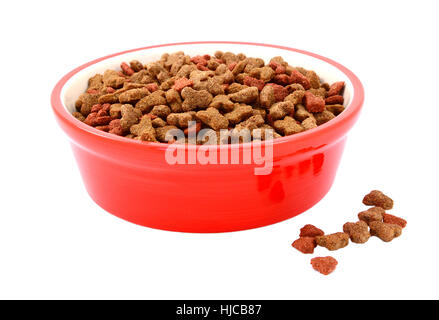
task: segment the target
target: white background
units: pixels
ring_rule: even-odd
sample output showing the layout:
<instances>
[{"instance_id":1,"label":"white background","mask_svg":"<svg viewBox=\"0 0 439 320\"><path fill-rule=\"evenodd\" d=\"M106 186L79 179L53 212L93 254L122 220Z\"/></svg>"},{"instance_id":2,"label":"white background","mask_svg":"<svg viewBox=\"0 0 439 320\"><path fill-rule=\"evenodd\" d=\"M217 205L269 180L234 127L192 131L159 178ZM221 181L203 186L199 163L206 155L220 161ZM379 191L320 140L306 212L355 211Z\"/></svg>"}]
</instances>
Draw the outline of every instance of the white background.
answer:
<instances>
[{"instance_id":1,"label":"white background","mask_svg":"<svg viewBox=\"0 0 439 320\"><path fill-rule=\"evenodd\" d=\"M0 4L2 118L0 128L1 139L0 246L0 298L197 298L283 299L332 298L439 298L437 233L439 229L437 131L439 118L437 33L439 26L435 1L264 1L222 1L68 1L8 1ZM243 232L207 235L175 233L149 229L125 222L105 212L92 202L84 188L66 137L56 124L49 102L50 90L64 74L83 63L102 56L127 49L163 43L198 40L227 40L263 42L299 48L318 53L342 63L357 74L365 86L366 98L361 118L350 134L335 184L324 200L303 215L275 225ZM410 222L401 237L388 245L373 237L366 245L352 245L333 254L340 261L336 272L327 277L314 272L309 263L310 258L289 247L304 224L313 223L329 232L339 231L344 222L355 219L357 213L364 209L361 203L362 196L373 188L381 189L394 198L395 206L391 213L404 217ZM315 255L329 255L325 249L318 248Z\"/></svg>"}]
</instances>

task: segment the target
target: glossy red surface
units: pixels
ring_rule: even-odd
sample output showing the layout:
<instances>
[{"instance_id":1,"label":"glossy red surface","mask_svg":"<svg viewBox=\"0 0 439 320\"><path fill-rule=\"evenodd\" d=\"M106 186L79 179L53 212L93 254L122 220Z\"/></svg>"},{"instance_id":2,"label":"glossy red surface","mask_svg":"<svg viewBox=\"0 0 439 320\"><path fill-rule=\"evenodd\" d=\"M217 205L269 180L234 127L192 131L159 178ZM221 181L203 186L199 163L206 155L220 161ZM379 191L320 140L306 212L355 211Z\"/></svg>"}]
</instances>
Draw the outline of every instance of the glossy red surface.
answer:
<instances>
[{"instance_id":1,"label":"glossy red surface","mask_svg":"<svg viewBox=\"0 0 439 320\"><path fill-rule=\"evenodd\" d=\"M285 220L306 211L324 197L332 185L343 150L347 133L356 121L363 103L364 95L361 83L353 73L341 65L329 59L305 51L279 46L250 43L238 43L243 45L262 46L294 51L320 59L334 66L343 72L353 84L354 94L349 107L335 119L315 129L303 133L274 140L273 145L273 172L268 176L254 175L254 168L259 165L209 164L169 165L165 160L165 151L168 145L142 142L113 135L97 130L78 121L66 110L61 101L61 91L66 82L79 71L97 62L126 52L119 53L90 62L74 70L61 79L52 92L51 102L58 122L69 138L87 190L95 202L105 210L125 220L148 227L166 230L189 232L227 232L259 227ZM241 155L244 150L252 147L250 143L238 145L210 146L216 148L238 149ZM200 147L180 145L186 154L192 149ZM151 48L164 47L179 44L169 44L132 50L127 52ZM233 42L195 42L181 45L207 43L237 43Z\"/></svg>"}]
</instances>

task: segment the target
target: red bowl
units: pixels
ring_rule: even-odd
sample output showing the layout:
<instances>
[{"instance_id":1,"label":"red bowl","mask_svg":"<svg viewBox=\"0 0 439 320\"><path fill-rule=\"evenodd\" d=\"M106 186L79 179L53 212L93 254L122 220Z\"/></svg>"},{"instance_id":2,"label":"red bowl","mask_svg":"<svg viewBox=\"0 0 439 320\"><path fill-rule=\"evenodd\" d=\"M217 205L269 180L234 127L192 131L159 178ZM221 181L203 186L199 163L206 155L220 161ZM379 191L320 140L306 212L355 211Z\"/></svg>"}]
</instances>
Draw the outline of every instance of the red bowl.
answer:
<instances>
[{"instance_id":1,"label":"red bowl","mask_svg":"<svg viewBox=\"0 0 439 320\"><path fill-rule=\"evenodd\" d=\"M107 211L125 220L148 227L173 231L207 233L236 231L264 226L291 218L309 209L324 197L333 183L349 130L357 120L364 98L363 88L357 77L348 69L332 60L309 52L281 46L254 43L232 42L192 42L152 46L118 53L92 61L77 68L66 75L57 83L52 93L51 102L57 121L68 136L88 193L97 204ZM261 166L254 164L168 164L165 159L166 144L148 143L121 137L100 131L77 120L70 113L74 108L74 101L80 93L85 91L88 77L109 68L116 68L121 62L136 58L144 62L156 60L163 53L183 50L189 55L211 53L217 50L239 52L263 58L267 61L271 57L281 55L291 64L315 70L326 82L345 81L345 100L346 110L334 119L319 127L302 133L273 140L273 169L270 175L254 175L254 169ZM235 150L240 156L255 144L246 143L239 145L208 146L218 151ZM201 147L192 145L178 145L185 154Z\"/></svg>"}]
</instances>

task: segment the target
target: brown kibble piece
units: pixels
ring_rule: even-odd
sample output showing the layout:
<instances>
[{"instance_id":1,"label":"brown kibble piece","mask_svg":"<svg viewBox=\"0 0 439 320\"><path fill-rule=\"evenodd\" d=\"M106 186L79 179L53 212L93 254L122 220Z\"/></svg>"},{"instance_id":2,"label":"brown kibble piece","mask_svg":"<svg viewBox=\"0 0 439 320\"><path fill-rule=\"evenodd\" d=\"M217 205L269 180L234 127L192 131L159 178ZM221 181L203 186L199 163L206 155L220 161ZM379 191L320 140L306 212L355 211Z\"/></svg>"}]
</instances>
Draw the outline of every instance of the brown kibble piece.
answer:
<instances>
[{"instance_id":1,"label":"brown kibble piece","mask_svg":"<svg viewBox=\"0 0 439 320\"><path fill-rule=\"evenodd\" d=\"M264 120L261 115L255 115L242 122L237 124L235 128L233 129L234 133L238 132L242 130L246 129L250 131L256 129L263 124L264 124Z\"/></svg>"},{"instance_id":2,"label":"brown kibble piece","mask_svg":"<svg viewBox=\"0 0 439 320\"><path fill-rule=\"evenodd\" d=\"M126 103L133 103L141 99L150 94L150 92L145 88L141 88L137 89L133 89L122 92L119 96L119 102L123 104Z\"/></svg>"},{"instance_id":3,"label":"brown kibble piece","mask_svg":"<svg viewBox=\"0 0 439 320\"><path fill-rule=\"evenodd\" d=\"M340 113L344 111L345 107L343 105L339 104L335 104L331 105L326 105L326 110L331 112L332 113L336 116L340 114Z\"/></svg>"},{"instance_id":4,"label":"brown kibble piece","mask_svg":"<svg viewBox=\"0 0 439 320\"><path fill-rule=\"evenodd\" d=\"M324 100L325 100L327 92L326 91L324 88L319 88L317 89L313 88L307 91L313 94L317 97L322 98Z\"/></svg>"},{"instance_id":5,"label":"brown kibble piece","mask_svg":"<svg viewBox=\"0 0 439 320\"><path fill-rule=\"evenodd\" d=\"M335 271L336 267L338 264L337 260L332 257L328 256L329 257L318 257L311 259L311 264L314 270L318 271L319 272L324 275L328 275Z\"/></svg>"},{"instance_id":6,"label":"brown kibble piece","mask_svg":"<svg viewBox=\"0 0 439 320\"><path fill-rule=\"evenodd\" d=\"M228 65L232 63L236 63L240 60L239 59L234 53L230 52L226 52L221 55L223 56L217 56L215 57L220 58L226 63L224 64Z\"/></svg>"},{"instance_id":7,"label":"brown kibble piece","mask_svg":"<svg viewBox=\"0 0 439 320\"><path fill-rule=\"evenodd\" d=\"M169 78L169 79L161 83L158 89L165 91L170 90L175 83L175 79L173 78ZM151 92L154 92L156 90L152 90L148 88Z\"/></svg>"},{"instance_id":8,"label":"brown kibble piece","mask_svg":"<svg viewBox=\"0 0 439 320\"><path fill-rule=\"evenodd\" d=\"M193 82L193 89L198 90L207 90L207 82L209 78L214 76L215 72L208 70L210 71L205 71L195 70L190 73L190 78Z\"/></svg>"},{"instance_id":9,"label":"brown kibble piece","mask_svg":"<svg viewBox=\"0 0 439 320\"><path fill-rule=\"evenodd\" d=\"M184 129L188 127L190 121L194 121L196 113L197 112L191 111L190 112L178 113L172 113L167 116L167 122L169 125L173 125L178 127Z\"/></svg>"},{"instance_id":10,"label":"brown kibble piece","mask_svg":"<svg viewBox=\"0 0 439 320\"><path fill-rule=\"evenodd\" d=\"M383 221L384 223L393 224L399 225L401 228L405 228L407 224L407 221L401 218L390 214L384 213L383 216Z\"/></svg>"},{"instance_id":11,"label":"brown kibble piece","mask_svg":"<svg viewBox=\"0 0 439 320\"><path fill-rule=\"evenodd\" d=\"M254 87L250 87L229 95L230 100L240 103L249 103L253 102L258 98L259 94L258 88Z\"/></svg>"},{"instance_id":12,"label":"brown kibble piece","mask_svg":"<svg viewBox=\"0 0 439 320\"><path fill-rule=\"evenodd\" d=\"M156 105L158 106L154 106L150 113L150 114L161 118L164 119L170 114L171 114L171 108L166 105Z\"/></svg>"},{"instance_id":13,"label":"brown kibble piece","mask_svg":"<svg viewBox=\"0 0 439 320\"><path fill-rule=\"evenodd\" d=\"M118 95L114 93L109 93L111 94L106 94L99 96L98 101L98 103L102 104L106 103L115 104L113 103L118 103L119 101Z\"/></svg>"},{"instance_id":14,"label":"brown kibble piece","mask_svg":"<svg viewBox=\"0 0 439 320\"><path fill-rule=\"evenodd\" d=\"M138 89L145 88L153 84L136 83L130 82L125 82L122 88L118 89L119 90L114 91L114 93L119 94L128 90L134 89Z\"/></svg>"},{"instance_id":15,"label":"brown kibble piece","mask_svg":"<svg viewBox=\"0 0 439 320\"><path fill-rule=\"evenodd\" d=\"M220 64L221 63L216 60L212 59L207 62L207 68L214 71L215 70L217 69Z\"/></svg>"},{"instance_id":16,"label":"brown kibble piece","mask_svg":"<svg viewBox=\"0 0 439 320\"><path fill-rule=\"evenodd\" d=\"M122 118L120 122L121 126L125 132L130 130L131 126L138 123L140 118L143 114L139 110L132 107L132 105L128 104L123 104L120 109Z\"/></svg>"},{"instance_id":17,"label":"brown kibble piece","mask_svg":"<svg viewBox=\"0 0 439 320\"><path fill-rule=\"evenodd\" d=\"M168 140L166 138L168 131L178 129L177 127L170 125L167 126L159 127L155 129L156 131L156 137L158 141L163 142L168 142Z\"/></svg>"},{"instance_id":18,"label":"brown kibble piece","mask_svg":"<svg viewBox=\"0 0 439 320\"><path fill-rule=\"evenodd\" d=\"M296 91L304 91L305 93L305 90L303 86L299 84L295 83L293 84L288 85L285 87L289 93L292 93Z\"/></svg>"},{"instance_id":19,"label":"brown kibble piece","mask_svg":"<svg viewBox=\"0 0 439 320\"><path fill-rule=\"evenodd\" d=\"M314 249L315 249L317 245L314 237L300 237L300 238L296 240L292 243L292 247L293 247L301 252L305 254L310 254L314 253Z\"/></svg>"},{"instance_id":20,"label":"brown kibble piece","mask_svg":"<svg viewBox=\"0 0 439 320\"><path fill-rule=\"evenodd\" d=\"M260 102L262 106L266 108L270 108L276 101L276 99L274 93L274 88L271 86L265 86L262 90L260 94Z\"/></svg>"},{"instance_id":21,"label":"brown kibble piece","mask_svg":"<svg viewBox=\"0 0 439 320\"><path fill-rule=\"evenodd\" d=\"M143 85L155 82L156 80L155 76L152 73L145 69L144 69L132 75L129 79L129 81L124 83L124 87L127 84L143 84Z\"/></svg>"},{"instance_id":22,"label":"brown kibble piece","mask_svg":"<svg viewBox=\"0 0 439 320\"><path fill-rule=\"evenodd\" d=\"M237 124L251 116L252 116L253 112L253 110L251 106L243 104L239 104L235 105L234 110L230 112L225 114L225 116L230 124Z\"/></svg>"},{"instance_id":23,"label":"brown kibble piece","mask_svg":"<svg viewBox=\"0 0 439 320\"><path fill-rule=\"evenodd\" d=\"M227 90L226 90L228 94L232 94L240 91L244 89L248 88L248 86L244 85L234 82L228 86Z\"/></svg>"},{"instance_id":24,"label":"brown kibble piece","mask_svg":"<svg viewBox=\"0 0 439 320\"><path fill-rule=\"evenodd\" d=\"M311 70L307 70L305 74L305 75L308 80L310 84L311 88L317 89L320 88L320 81L319 77L315 72Z\"/></svg>"},{"instance_id":25,"label":"brown kibble piece","mask_svg":"<svg viewBox=\"0 0 439 320\"><path fill-rule=\"evenodd\" d=\"M130 131L133 135L140 138L140 140L145 141L153 142L157 141L156 136L156 132L152 125L151 119L148 115L144 115L141 119L139 124L134 124L136 125L131 126Z\"/></svg>"},{"instance_id":26,"label":"brown kibble piece","mask_svg":"<svg viewBox=\"0 0 439 320\"><path fill-rule=\"evenodd\" d=\"M370 228L370 232L372 236L376 236L385 242L389 242L393 240L394 238L399 237L402 233L402 227L398 225L394 224L390 224L378 221L374 221L369 224Z\"/></svg>"},{"instance_id":27,"label":"brown kibble piece","mask_svg":"<svg viewBox=\"0 0 439 320\"><path fill-rule=\"evenodd\" d=\"M367 223L363 221L358 221L360 222L352 223L348 222L344 224L343 229L343 231L349 235L352 242L357 243L363 243L367 242L370 237L369 228Z\"/></svg>"},{"instance_id":28,"label":"brown kibble piece","mask_svg":"<svg viewBox=\"0 0 439 320\"><path fill-rule=\"evenodd\" d=\"M214 78L209 78L207 81L206 88L213 96L220 95L224 94L223 79L219 77L212 77Z\"/></svg>"},{"instance_id":29,"label":"brown kibble piece","mask_svg":"<svg viewBox=\"0 0 439 320\"><path fill-rule=\"evenodd\" d=\"M264 60L259 58L254 58L251 57L247 58L247 64L244 70L245 73L249 73L252 70L256 68L260 68L264 66L265 64Z\"/></svg>"},{"instance_id":30,"label":"brown kibble piece","mask_svg":"<svg viewBox=\"0 0 439 320\"><path fill-rule=\"evenodd\" d=\"M326 83L322 83L321 86L323 88L327 91L329 91L330 87L330 85L329 84L325 82Z\"/></svg>"},{"instance_id":31,"label":"brown kibble piece","mask_svg":"<svg viewBox=\"0 0 439 320\"><path fill-rule=\"evenodd\" d=\"M99 101L99 94L94 94L84 93L82 94L81 94L76 102L76 106L77 108L81 113L86 118L91 111L92 106L98 103Z\"/></svg>"},{"instance_id":32,"label":"brown kibble piece","mask_svg":"<svg viewBox=\"0 0 439 320\"><path fill-rule=\"evenodd\" d=\"M169 105L171 108L172 112L181 112L183 111L182 106L182 100L178 91L174 89L171 89L166 92L166 100Z\"/></svg>"},{"instance_id":33,"label":"brown kibble piece","mask_svg":"<svg viewBox=\"0 0 439 320\"><path fill-rule=\"evenodd\" d=\"M272 120L277 120L282 119L287 115L292 115L294 112L294 104L291 102L287 101L285 102L279 102L272 105L269 111L269 114Z\"/></svg>"},{"instance_id":34,"label":"brown kibble piece","mask_svg":"<svg viewBox=\"0 0 439 320\"><path fill-rule=\"evenodd\" d=\"M256 78L265 81L263 82L267 82L269 81L275 76L275 72L272 68L268 66L263 66L265 67L258 68L254 68L250 71L249 75Z\"/></svg>"},{"instance_id":35,"label":"brown kibble piece","mask_svg":"<svg viewBox=\"0 0 439 320\"><path fill-rule=\"evenodd\" d=\"M114 119L120 118L121 116L121 110L122 104L118 103L114 104L113 103L110 107L110 111L109 112L110 116Z\"/></svg>"},{"instance_id":36,"label":"brown kibble piece","mask_svg":"<svg viewBox=\"0 0 439 320\"><path fill-rule=\"evenodd\" d=\"M305 91L303 90L297 90L285 97L284 101L289 101L293 103L295 105L301 104L305 95Z\"/></svg>"},{"instance_id":37,"label":"brown kibble piece","mask_svg":"<svg viewBox=\"0 0 439 320\"><path fill-rule=\"evenodd\" d=\"M314 117L318 126L323 124L335 118L334 114L326 110L325 110L322 112L314 113Z\"/></svg>"},{"instance_id":38,"label":"brown kibble piece","mask_svg":"<svg viewBox=\"0 0 439 320\"><path fill-rule=\"evenodd\" d=\"M304 119L301 124L304 129L305 130L309 130L317 127L318 126L315 118L313 116L308 118Z\"/></svg>"},{"instance_id":39,"label":"brown kibble piece","mask_svg":"<svg viewBox=\"0 0 439 320\"><path fill-rule=\"evenodd\" d=\"M195 65L183 65L177 73L176 72L175 78L178 79L182 78L186 78L190 77L191 72L192 72L198 69L197 68Z\"/></svg>"},{"instance_id":40,"label":"brown kibble piece","mask_svg":"<svg viewBox=\"0 0 439 320\"><path fill-rule=\"evenodd\" d=\"M105 86L116 88L121 88L124 83L126 79L120 75L117 71L111 70L106 70L103 75L103 81Z\"/></svg>"},{"instance_id":41,"label":"brown kibble piece","mask_svg":"<svg viewBox=\"0 0 439 320\"><path fill-rule=\"evenodd\" d=\"M315 118L314 117L313 114L307 111L305 107L301 104L299 104L295 106L295 112L294 117L299 121L303 121L308 118L311 117Z\"/></svg>"},{"instance_id":42,"label":"brown kibble piece","mask_svg":"<svg viewBox=\"0 0 439 320\"><path fill-rule=\"evenodd\" d=\"M252 113L254 115L261 115L262 118L265 118L267 114L267 111L265 109L259 108L253 108Z\"/></svg>"},{"instance_id":43,"label":"brown kibble piece","mask_svg":"<svg viewBox=\"0 0 439 320\"><path fill-rule=\"evenodd\" d=\"M323 236L324 234L324 232L320 229L311 224L307 224L302 228L300 230L300 237L312 237Z\"/></svg>"},{"instance_id":44,"label":"brown kibble piece","mask_svg":"<svg viewBox=\"0 0 439 320\"><path fill-rule=\"evenodd\" d=\"M363 198L363 204L368 205L370 205L380 207L386 210L389 210L393 208L393 200L389 197L384 194L380 191L377 190L373 190Z\"/></svg>"},{"instance_id":45,"label":"brown kibble piece","mask_svg":"<svg viewBox=\"0 0 439 320\"><path fill-rule=\"evenodd\" d=\"M254 130L252 133L254 138L255 138L259 140L271 140L275 138L279 138L282 136L275 132L274 128L267 124L261 124L258 129L262 130L260 136L255 134L257 131Z\"/></svg>"},{"instance_id":46,"label":"brown kibble piece","mask_svg":"<svg viewBox=\"0 0 439 320\"><path fill-rule=\"evenodd\" d=\"M224 112L229 112L233 111L234 107L234 103L231 101L230 100L228 96L224 95L221 94L214 97L209 107L213 107Z\"/></svg>"},{"instance_id":47,"label":"brown kibble piece","mask_svg":"<svg viewBox=\"0 0 439 320\"><path fill-rule=\"evenodd\" d=\"M130 63L130 67L136 72L138 72L144 68L143 64L137 60L132 60Z\"/></svg>"},{"instance_id":48,"label":"brown kibble piece","mask_svg":"<svg viewBox=\"0 0 439 320\"><path fill-rule=\"evenodd\" d=\"M206 109L208 110L199 111L196 113L196 117L201 121L216 131L222 129L227 129L229 124L229 123L228 119L219 112L216 108L210 107Z\"/></svg>"},{"instance_id":49,"label":"brown kibble piece","mask_svg":"<svg viewBox=\"0 0 439 320\"><path fill-rule=\"evenodd\" d=\"M235 76L243 72L249 60L245 59L240 61L234 66L233 70L231 70L234 76Z\"/></svg>"},{"instance_id":50,"label":"brown kibble piece","mask_svg":"<svg viewBox=\"0 0 439 320\"><path fill-rule=\"evenodd\" d=\"M73 112L72 115L77 119L82 122L86 119L85 118L80 112Z\"/></svg>"},{"instance_id":51,"label":"brown kibble piece","mask_svg":"<svg viewBox=\"0 0 439 320\"><path fill-rule=\"evenodd\" d=\"M138 109L143 113L149 113L154 106L159 105L163 105L167 102L165 98L165 92L161 90L158 90L154 92L138 101L135 106L137 110Z\"/></svg>"},{"instance_id":52,"label":"brown kibble piece","mask_svg":"<svg viewBox=\"0 0 439 320\"><path fill-rule=\"evenodd\" d=\"M154 76L155 76L160 83L164 82L169 79L170 76L169 73L164 67L162 63L157 61L157 62L150 63L147 67L147 70Z\"/></svg>"},{"instance_id":53,"label":"brown kibble piece","mask_svg":"<svg viewBox=\"0 0 439 320\"><path fill-rule=\"evenodd\" d=\"M163 127L167 125L167 122L161 118L158 117L152 120L152 124L154 128Z\"/></svg>"},{"instance_id":54,"label":"brown kibble piece","mask_svg":"<svg viewBox=\"0 0 439 320\"><path fill-rule=\"evenodd\" d=\"M302 132L304 130L301 125L296 122L292 117L287 116L282 120L278 120L274 122L274 128L280 133L286 136Z\"/></svg>"},{"instance_id":55,"label":"brown kibble piece","mask_svg":"<svg viewBox=\"0 0 439 320\"><path fill-rule=\"evenodd\" d=\"M212 95L206 90L203 90L197 91L189 87L186 87L182 90L181 95L184 100L182 105L182 109L185 111L191 111L196 109L197 108L207 108L212 101L213 99Z\"/></svg>"},{"instance_id":56,"label":"brown kibble piece","mask_svg":"<svg viewBox=\"0 0 439 320\"><path fill-rule=\"evenodd\" d=\"M168 61L168 67L171 63L171 65L169 69L171 75L176 75L178 72L185 64L190 63L190 58L189 56L185 56L183 52L181 52L181 54L177 56L176 56L172 59L171 60L173 61Z\"/></svg>"},{"instance_id":57,"label":"brown kibble piece","mask_svg":"<svg viewBox=\"0 0 439 320\"><path fill-rule=\"evenodd\" d=\"M364 211L360 212L358 215L359 220L365 221L368 224L370 224L370 222L377 221L383 221L383 217L385 213L384 209L383 209L380 207L374 207Z\"/></svg>"},{"instance_id":58,"label":"brown kibble piece","mask_svg":"<svg viewBox=\"0 0 439 320\"><path fill-rule=\"evenodd\" d=\"M317 236L316 239L317 245L324 247L331 251L333 251L346 247L349 243L349 235L346 233L340 232L332 234L321 236Z\"/></svg>"},{"instance_id":59,"label":"brown kibble piece","mask_svg":"<svg viewBox=\"0 0 439 320\"><path fill-rule=\"evenodd\" d=\"M88 90L92 89L96 89L98 90L102 88L103 86L103 77L101 74L97 74L95 75L89 79L88 84Z\"/></svg>"}]
</instances>

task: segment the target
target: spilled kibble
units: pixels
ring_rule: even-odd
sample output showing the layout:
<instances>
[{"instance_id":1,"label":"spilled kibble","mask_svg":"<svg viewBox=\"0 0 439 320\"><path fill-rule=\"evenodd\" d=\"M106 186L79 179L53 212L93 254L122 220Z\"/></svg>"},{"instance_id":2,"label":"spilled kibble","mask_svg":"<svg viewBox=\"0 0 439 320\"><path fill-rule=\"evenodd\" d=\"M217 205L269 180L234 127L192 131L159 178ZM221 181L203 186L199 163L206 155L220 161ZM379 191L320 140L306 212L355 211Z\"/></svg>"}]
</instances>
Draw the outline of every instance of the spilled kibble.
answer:
<instances>
[{"instance_id":1,"label":"spilled kibble","mask_svg":"<svg viewBox=\"0 0 439 320\"><path fill-rule=\"evenodd\" d=\"M332 234L326 235L316 237L316 242L318 246L324 247L330 251L333 251L341 249L345 247L349 244L349 236L347 233L341 232L340 232Z\"/></svg>"},{"instance_id":2,"label":"spilled kibble","mask_svg":"<svg viewBox=\"0 0 439 320\"><path fill-rule=\"evenodd\" d=\"M383 222L390 224L393 224L398 225L402 228L405 228L407 224L407 221L403 219L390 214L384 213L383 216Z\"/></svg>"},{"instance_id":3,"label":"spilled kibble","mask_svg":"<svg viewBox=\"0 0 439 320\"><path fill-rule=\"evenodd\" d=\"M363 221L369 224L374 221L382 221L385 213L385 210L380 207L374 207L364 211L360 212L358 215L359 220Z\"/></svg>"},{"instance_id":4,"label":"spilled kibble","mask_svg":"<svg viewBox=\"0 0 439 320\"><path fill-rule=\"evenodd\" d=\"M306 254L310 254L314 253L314 247L315 249L317 245L314 237L300 237L300 238L293 242L292 246L301 252Z\"/></svg>"},{"instance_id":5,"label":"spilled kibble","mask_svg":"<svg viewBox=\"0 0 439 320\"><path fill-rule=\"evenodd\" d=\"M386 213L386 210L393 208L393 200L382 192L377 190L373 190L363 198L363 203L373 207L359 213L357 222L347 222L343 225L342 232L338 232L330 234L326 234L320 229L313 225L308 224L301 228L299 238L292 243L292 247L305 254L313 254L317 246L323 247L330 251L335 251L346 247L351 242L359 244L364 244L372 237L376 237L385 242L390 242L401 235L403 228L407 226L407 221L402 218ZM314 269L323 274L327 275L334 271L338 263L333 257L319 257L311 259L311 264ZM335 96L342 91L341 84L331 87Z\"/></svg>"},{"instance_id":6,"label":"spilled kibble","mask_svg":"<svg viewBox=\"0 0 439 320\"><path fill-rule=\"evenodd\" d=\"M328 256L326 257L318 257L311 259L311 264L314 270L315 270L324 275L328 275L335 271L336 268L338 264L338 262L335 258Z\"/></svg>"},{"instance_id":7,"label":"spilled kibble","mask_svg":"<svg viewBox=\"0 0 439 320\"><path fill-rule=\"evenodd\" d=\"M382 192L377 190L373 190L368 194L364 197L363 202L366 205L380 207L386 210L389 210L393 208L393 200Z\"/></svg>"},{"instance_id":8,"label":"spilled kibble","mask_svg":"<svg viewBox=\"0 0 439 320\"><path fill-rule=\"evenodd\" d=\"M344 232L349 235L351 241L355 243L364 243L368 241L371 235L370 236L369 228L367 223L363 221L361 221L354 223L348 222L344 224L343 229Z\"/></svg>"},{"instance_id":9,"label":"spilled kibble","mask_svg":"<svg viewBox=\"0 0 439 320\"><path fill-rule=\"evenodd\" d=\"M307 225L300 229L300 237L313 237L322 236L324 235L324 231L311 224L307 224Z\"/></svg>"},{"instance_id":10,"label":"spilled kibble","mask_svg":"<svg viewBox=\"0 0 439 320\"><path fill-rule=\"evenodd\" d=\"M400 236L402 232L402 227L398 225L394 224L391 224L379 221L374 221L370 223L370 229L371 235L375 236L381 239L381 240L385 242L389 242L391 241L395 238Z\"/></svg>"}]
</instances>

